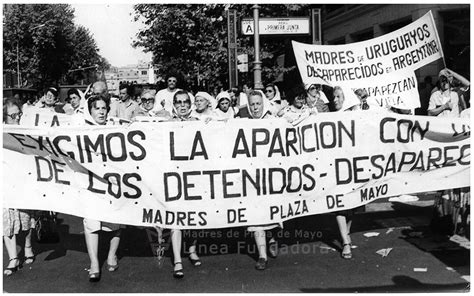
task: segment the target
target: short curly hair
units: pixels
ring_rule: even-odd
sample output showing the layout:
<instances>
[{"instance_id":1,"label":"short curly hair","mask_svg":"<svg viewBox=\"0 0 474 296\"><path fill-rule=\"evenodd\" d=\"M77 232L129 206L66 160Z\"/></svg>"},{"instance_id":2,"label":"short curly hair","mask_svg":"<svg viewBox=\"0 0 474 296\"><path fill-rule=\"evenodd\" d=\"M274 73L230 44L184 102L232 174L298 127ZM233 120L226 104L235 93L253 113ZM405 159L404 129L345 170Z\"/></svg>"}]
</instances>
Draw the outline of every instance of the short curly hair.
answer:
<instances>
[{"instance_id":1,"label":"short curly hair","mask_svg":"<svg viewBox=\"0 0 474 296\"><path fill-rule=\"evenodd\" d=\"M97 94L99 95L92 95L88 98L87 102L89 113L90 113L93 106L95 106L96 102L100 101L104 101L106 105L107 113L109 113L110 109L110 100L108 96L101 94Z\"/></svg>"}]
</instances>

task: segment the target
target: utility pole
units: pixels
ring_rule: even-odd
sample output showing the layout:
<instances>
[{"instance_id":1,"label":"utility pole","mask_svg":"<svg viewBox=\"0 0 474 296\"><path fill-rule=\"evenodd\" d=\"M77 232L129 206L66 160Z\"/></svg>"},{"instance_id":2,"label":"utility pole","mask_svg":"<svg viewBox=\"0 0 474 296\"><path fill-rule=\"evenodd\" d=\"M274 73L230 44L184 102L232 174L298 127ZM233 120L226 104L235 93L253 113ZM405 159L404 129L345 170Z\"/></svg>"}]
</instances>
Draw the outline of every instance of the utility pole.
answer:
<instances>
[{"instance_id":1,"label":"utility pole","mask_svg":"<svg viewBox=\"0 0 474 296\"><path fill-rule=\"evenodd\" d=\"M19 58L19 37L17 40L16 50L17 60L17 87L20 88L21 86L21 77L20 73Z\"/></svg>"},{"instance_id":2,"label":"utility pole","mask_svg":"<svg viewBox=\"0 0 474 296\"><path fill-rule=\"evenodd\" d=\"M254 89L257 90L261 90L263 89L263 85L261 79L261 70L262 72L260 57L260 53L259 30L259 8L261 8L257 5L253 5L252 8L253 9L254 27L254 62L253 61L254 67L253 69L254 73Z\"/></svg>"}]
</instances>

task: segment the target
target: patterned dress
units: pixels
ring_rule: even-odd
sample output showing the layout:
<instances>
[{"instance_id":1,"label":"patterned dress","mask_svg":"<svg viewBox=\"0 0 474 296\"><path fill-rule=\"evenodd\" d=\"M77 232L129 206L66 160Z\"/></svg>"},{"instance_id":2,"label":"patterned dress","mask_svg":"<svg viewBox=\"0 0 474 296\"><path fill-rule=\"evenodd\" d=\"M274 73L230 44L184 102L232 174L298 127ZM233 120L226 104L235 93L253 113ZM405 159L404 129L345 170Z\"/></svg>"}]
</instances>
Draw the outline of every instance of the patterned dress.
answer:
<instances>
[{"instance_id":1,"label":"patterned dress","mask_svg":"<svg viewBox=\"0 0 474 296\"><path fill-rule=\"evenodd\" d=\"M32 214L32 211L14 209L10 209L4 208L3 211L3 222L4 236L10 237L17 234L21 231L27 231L30 229L35 227L35 221Z\"/></svg>"}]
</instances>

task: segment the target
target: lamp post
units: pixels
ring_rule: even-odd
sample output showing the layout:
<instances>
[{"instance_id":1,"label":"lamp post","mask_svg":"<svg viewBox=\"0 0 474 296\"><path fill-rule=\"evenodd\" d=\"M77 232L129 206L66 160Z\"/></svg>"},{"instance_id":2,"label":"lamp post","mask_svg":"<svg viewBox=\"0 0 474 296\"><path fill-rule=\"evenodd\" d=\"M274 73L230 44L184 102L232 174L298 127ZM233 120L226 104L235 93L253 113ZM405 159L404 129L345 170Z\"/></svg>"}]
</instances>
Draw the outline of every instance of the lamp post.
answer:
<instances>
[{"instance_id":1,"label":"lamp post","mask_svg":"<svg viewBox=\"0 0 474 296\"><path fill-rule=\"evenodd\" d=\"M260 6L256 5L251 6L253 10L254 28L254 63L253 61L254 67L253 69L254 73L254 88L255 90L259 90L263 89L263 85L261 79L261 73L262 67L261 69L260 53L259 30L259 10Z\"/></svg>"}]
</instances>

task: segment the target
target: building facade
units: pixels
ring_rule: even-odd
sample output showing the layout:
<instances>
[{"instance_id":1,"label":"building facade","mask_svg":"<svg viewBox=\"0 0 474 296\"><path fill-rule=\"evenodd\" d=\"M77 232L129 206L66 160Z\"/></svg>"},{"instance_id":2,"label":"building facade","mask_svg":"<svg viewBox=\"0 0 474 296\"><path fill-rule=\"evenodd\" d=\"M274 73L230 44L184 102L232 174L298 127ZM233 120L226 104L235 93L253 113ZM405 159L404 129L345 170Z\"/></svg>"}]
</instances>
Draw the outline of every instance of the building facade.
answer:
<instances>
[{"instance_id":1,"label":"building facade","mask_svg":"<svg viewBox=\"0 0 474 296\"><path fill-rule=\"evenodd\" d=\"M112 67L109 71L105 72L105 76L109 92L116 93L118 94L120 82L121 83L127 82L131 84L149 84L152 79L154 84L156 80L156 71L147 63L141 62L136 65L130 65L122 67Z\"/></svg>"}]
</instances>

